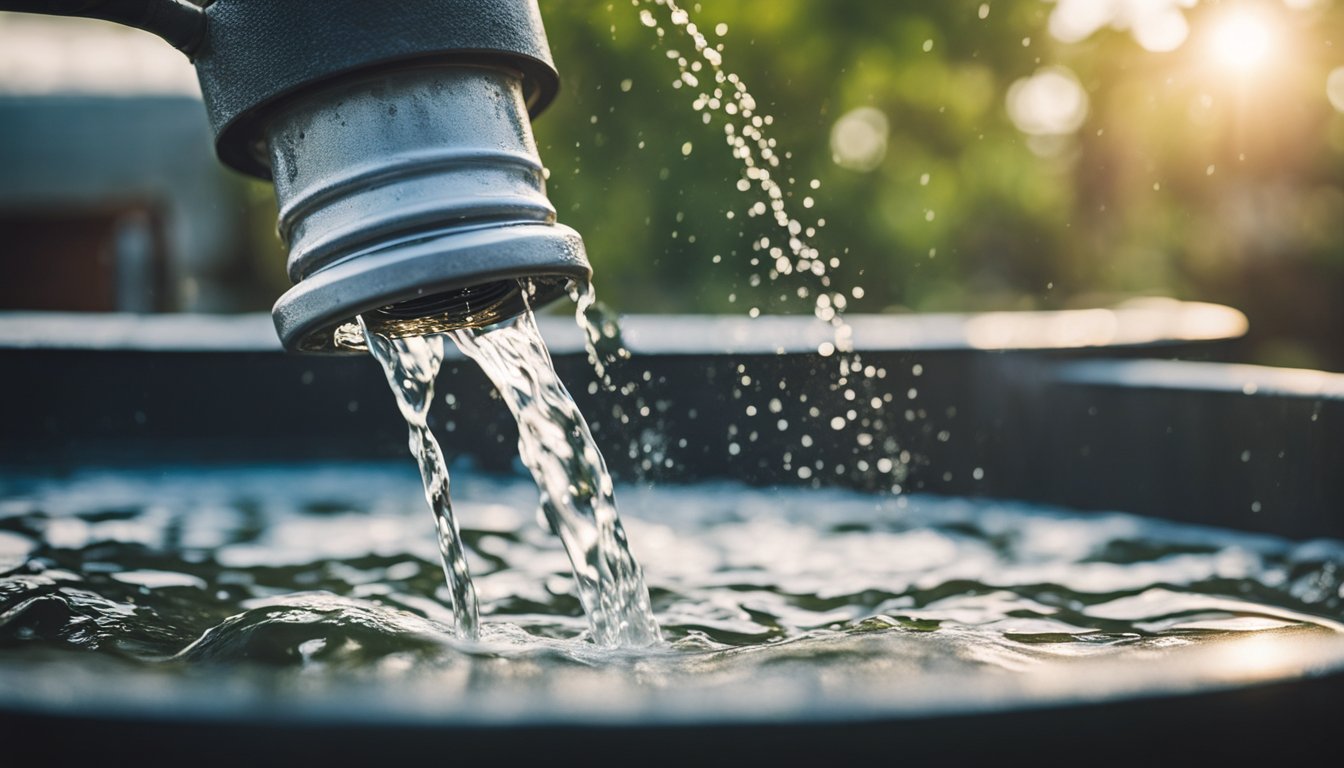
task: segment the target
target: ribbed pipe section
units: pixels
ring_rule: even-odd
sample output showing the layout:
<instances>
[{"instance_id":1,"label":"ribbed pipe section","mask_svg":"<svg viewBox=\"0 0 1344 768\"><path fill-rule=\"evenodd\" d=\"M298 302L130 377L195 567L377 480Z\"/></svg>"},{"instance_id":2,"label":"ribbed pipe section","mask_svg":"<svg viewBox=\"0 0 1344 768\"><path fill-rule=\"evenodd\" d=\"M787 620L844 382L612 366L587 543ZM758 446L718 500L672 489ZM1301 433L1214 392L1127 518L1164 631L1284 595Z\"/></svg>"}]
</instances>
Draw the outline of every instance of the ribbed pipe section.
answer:
<instances>
[{"instance_id":1,"label":"ribbed pipe section","mask_svg":"<svg viewBox=\"0 0 1344 768\"><path fill-rule=\"evenodd\" d=\"M363 312L380 319L392 333L419 333L439 328L489 324L523 311L525 286L531 285L530 302L545 302L561 292L567 280L587 278L589 269L579 235L555 222L555 211L549 201L518 74L505 69L467 66L420 66L368 74L295 97L271 119L266 137L279 206L278 231L289 247L288 273L296 285L277 302L273 316L285 347L308 351L336 351L331 331Z\"/></svg>"}]
</instances>

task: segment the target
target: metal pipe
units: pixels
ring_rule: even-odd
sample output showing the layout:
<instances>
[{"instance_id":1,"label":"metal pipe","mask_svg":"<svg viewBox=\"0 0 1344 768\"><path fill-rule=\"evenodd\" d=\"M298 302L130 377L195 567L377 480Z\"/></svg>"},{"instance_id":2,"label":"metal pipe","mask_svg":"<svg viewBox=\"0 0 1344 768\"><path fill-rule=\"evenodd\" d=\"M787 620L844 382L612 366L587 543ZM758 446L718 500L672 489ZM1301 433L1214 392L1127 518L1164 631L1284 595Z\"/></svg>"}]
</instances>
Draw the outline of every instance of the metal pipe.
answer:
<instances>
[{"instance_id":1,"label":"metal pipe","mask_svg":"<svg viewBox=\"0 0 1344 768\"><path fill-rule=\"evenodd\" d=\"M487 325L523 312L525 302L536 304L559 296L568 280L587 280L589 270L578 233L557 223L548 198L518 74L505 69L456 65L427 65L366 74L291 99L270 118L266 138L279 206L278 231L289 246L288 273L296 285L276 303L273 317L286 348L323 352L338 351L335 331L360 313L384 334L407 335L457 327ZM355 338L348 327L340 338Z\"/></svg>"},{"instance_id":2,"label":"metal pipe","mask_svg":"<svg viewBox=\"0 0 1344 768\"><path fill-rule=\"evenodd\" d=\"M353 0L217 0L207 7L207 35L196 61L221 160L241 171L274 180L279 205L278 231L289 247L288 270L295 284L272 309L277 331L287 350L336 353L360 345L352 320L361 313L384 333L407 334L497 322L560 295L569 280L587 280L590 270L579 234L555 222L529 120L552 100L559 85L535 0L407 0L392 4Z\"/></svg>"},{"instance_id":3,"label":"metal pipe","mask_svg":"<svg viewBox=\"0 0 1344 768\"><path fill-rule=\"evenodd\" d=\"M587 280L590 270L580 235L556 222L529 122L556 95L558 81L535 0L403 0L394 4L355 0L214 0L201 8L181 0L0 0L0 9L105 18L155 31L193 56L221 161L246 174L274 181L280 206L278 230L290 249L288 269L296 285L279 299L272 312L278 334L287 350L338 352L357 344L349 325L361 313L384 333L407 334L495 323L562 294L569 280Z\"/></svg>"}]
</instances>

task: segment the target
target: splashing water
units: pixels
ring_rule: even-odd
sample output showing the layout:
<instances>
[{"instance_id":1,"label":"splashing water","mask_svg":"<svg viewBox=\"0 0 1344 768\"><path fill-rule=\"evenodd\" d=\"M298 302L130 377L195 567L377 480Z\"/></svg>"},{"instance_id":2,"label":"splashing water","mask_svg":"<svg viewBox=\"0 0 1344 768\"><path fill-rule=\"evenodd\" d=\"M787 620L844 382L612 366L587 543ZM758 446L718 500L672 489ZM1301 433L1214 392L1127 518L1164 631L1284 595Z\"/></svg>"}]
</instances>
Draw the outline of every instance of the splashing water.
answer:
<instances>
[{"instance_id":1,"label":"splashing water","mask_svg":"<svg viewBox=\"0 0 1344 768\"><path fill-rule=\"evenodd\" d=\"M418 336L392 339L370 330L361 316L359 322L370 352L383 369L409 430L409 448L417 462L424 486L425 497L434 515L442 566L451 596L457 632L465 639L475 639L479 632L479 612L477 598L468 568L461 538L451 505L449 475L441 449L427 422L429 408L433 398L434 381L439 371L444 353L444 338L440 335Z\"/></svg>"},{"instance_id":2,"label":"splashing water","mask_svg":"<svg viewBox=\"0 0 1344 768\"><path fill-rule=\"evenodd\" d=\"M562 539L572 565L581 602L585 608L594 640L601 645L644 646L660 640L640 567L629 550L625 533L617 514L612 479L584 419L555 372L548 352L530 309L508 323L484 329L466 328L447 333L463 353L473 359L494 383L519 425L519 454L539 486L542 510L551 529Z\"/></svg>"}]
</instances>

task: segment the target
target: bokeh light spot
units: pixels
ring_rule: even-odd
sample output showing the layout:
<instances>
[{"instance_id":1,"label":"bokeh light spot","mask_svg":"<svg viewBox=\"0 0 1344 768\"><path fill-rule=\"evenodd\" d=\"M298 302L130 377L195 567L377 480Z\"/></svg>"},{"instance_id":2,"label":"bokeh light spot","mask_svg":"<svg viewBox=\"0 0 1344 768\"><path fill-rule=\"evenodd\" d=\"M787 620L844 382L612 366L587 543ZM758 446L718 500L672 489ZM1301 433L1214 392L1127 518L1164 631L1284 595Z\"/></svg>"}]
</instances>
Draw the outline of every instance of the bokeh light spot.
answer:
<instances>
[{"instance_id":1,"label":"bokeh light spot","mask_svg":"<svg viewBox=\"0 0 1344 768\"><path fill-rule=\"evenodd\" d=\"M1331 104L1337 111L1344 112L1344 66L1333 69L1330 73L1327 78L1326 88L1327 96Z\"/></svg>"},{"instance_id":2,"label":"bokeh light spot","mask_svg":"<svg viewBox=\"0 0 1344 768\"><path fill-rule=\"evenodd\" d=\"M1029 77L1017 80L1009 87L1007 95L1007 108L1010 119L1020 131L1033 135L1064 135L1076 131L1086 119L1089 107L1087 94L1071 71L1062 67L1046 67Z\"/></svg>"},{"instance_id":3,"label":"bokeh light spot","mask_svg":"<svg viewBox=\"0 0 1344 768\"><path fill-rule=\"evenodd\" d=\"M832 127L830 141L834 163L842 167L862 172L873 171L886 155L889 124L886 114L875 108L866 106L854 109L841 116Z\"/></svg>"},{"instance_id":4,"label":"bokeh light spot","mask_svg":"<svg viewBox=\"0 0 1344 768\"><path fill-rule=\"evenodd\" d=\"M1055 6L1049 18L1048 24L1051 35L1062 42L1071 43L1080 42L1105 27L1123 30L1128 29L1137 43L1146 50L1153 52L1166 52L1174 50L1184 43L1189 33L1189 25L1180 9L1193 7L1197 0L1055 0Z\"/></svg>"},{"instance_id":5,"label":"bokeh light spot","mask_svg":"<svg viewBox=\"0 0 1344 768\"><path fill-rule=\"evenodd\" d=\"M1145 15L1135 20L1132 25L1132 34L1138 45L1151 52L1166 52L1177 50L1189 35L1189 26L1183 14L1175 8L1169 7L1159 12Z\"/></svg>"}]
</instances>

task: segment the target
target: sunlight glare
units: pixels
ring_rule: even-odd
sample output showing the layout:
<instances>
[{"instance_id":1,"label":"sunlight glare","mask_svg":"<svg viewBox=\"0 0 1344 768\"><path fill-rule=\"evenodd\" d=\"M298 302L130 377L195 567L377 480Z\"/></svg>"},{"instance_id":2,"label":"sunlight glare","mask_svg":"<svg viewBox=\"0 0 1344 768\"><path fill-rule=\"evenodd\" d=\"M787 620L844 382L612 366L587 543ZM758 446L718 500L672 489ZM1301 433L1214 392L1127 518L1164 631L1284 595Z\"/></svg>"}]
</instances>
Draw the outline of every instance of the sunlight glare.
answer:
<instances>
[{"instance_id":1,"label":"sunlight glare","mask_svg":"<svg viewBox=\"0 0 1344 768\"><path fill-rule=\"evenodd\" d=\"M1217 19L1208 34L1208 53L1212 60L1223 67L1243 75L1250 74L1260 69L1273 49L1274 37L1271 21L1261 14L1247 10L1236 10L1228 13Z\"/></svg>"}]
</instances>

